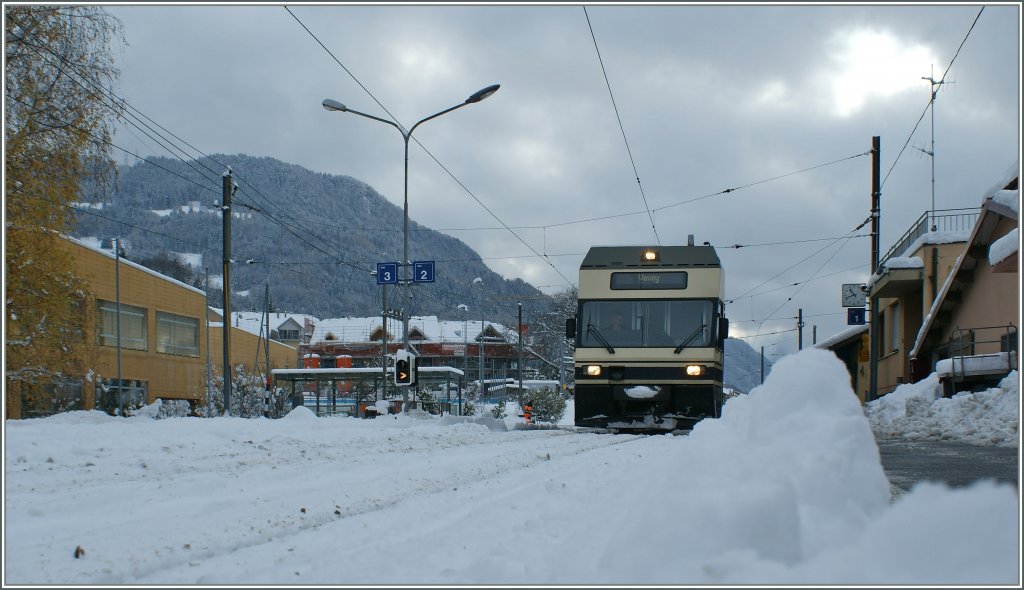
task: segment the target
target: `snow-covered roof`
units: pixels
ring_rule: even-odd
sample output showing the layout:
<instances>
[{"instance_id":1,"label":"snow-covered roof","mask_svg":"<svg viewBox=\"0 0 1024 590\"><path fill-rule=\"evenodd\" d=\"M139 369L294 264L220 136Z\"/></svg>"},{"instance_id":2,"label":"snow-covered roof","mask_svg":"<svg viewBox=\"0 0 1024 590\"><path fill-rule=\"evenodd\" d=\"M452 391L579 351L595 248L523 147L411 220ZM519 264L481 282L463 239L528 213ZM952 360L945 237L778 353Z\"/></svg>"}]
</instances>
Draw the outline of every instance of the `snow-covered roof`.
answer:
<instances>
[{"instance_id":1,"label":"snow-covered roof","mask_svg":"<svg viewBox=\"0 0 1024 590\"><path fill-rule=\"evenodd\" d=\"M814 348L827 349L834 345L850 339L855 336L868 330L868 325L855 325L841 331L826 339L819 341L813 345Z\"/></svg>"},{"instance_id":2,"label":"snow-covered roof","mask_svg":"<svg viewBox=\"0 0 1024 590\"><path fill-rule=\"evenodd\" d=\"M997 182L992 185L983 193L982 200L983 202L989 198L1004 190L1013 180L1019 178L1019 161L1016 161L1007 168Z\"/></svg>"},{"instance_id":3,"label":"snow-covered roof","mask_svg":"<svg viewBox=\"0 0 1024 590\"><path fill-rule=\"evenodd\" d=\"M886 260L883 264L883 266L891 269L902 268L924 268L923 260L919 257L914 256L910 257L893 257Z\"/></svg>"},{"instance_id":4,"label":"snow-covered roof","mask_svg":"<svg viewBox=\"0 0 1024 590\"><path fill-rule=\"evenodd\" d=\"M1013 228L1011 231L991 244L989 248L989 262L990 266L995 266L1019 250L1019 233L1018 228Z\"/></svg>"},{"instance_id":5,"label":"snow-covered roof","mask_svg":"<svg viewBox=\"0 0 1024 590\"><path fill-rule=\"evenodd\" d=\"M1019 205L1020 199L1019 190L1001 190L992 195L992 200L997 203L1010 209L1019 215Z\"/></svg>"},{"instance_id":6,"label":"snow-covered roof","mask_svg":"<svg viewBox=\"0 0 1024 590\"><path fill-rule=\"evenodd\" d=\"M953 231L939 231L927 232L921 236L908 248L904 251L911 253L915 252L923 246L966 242L971 236L971 230L957 230Z\"/></svg>"},{"instance_id":7,"label":"snow-covered roof","mask_svg":"<svg viewBox=\"0 0 1024 590\"><path fill-rule=\"evenodd\" d=\"M514 341L516 332L498 323L476 320L441 320L434 316L411 316L409 320L409 329L415 341L416 332L422 333L424 341L453 343L474 342L482 331L481 325L495 331L507 340ZM371 342L371 336L382 327L382 317L368 317L329 318L318 321L312 337L311 342L315 344L330 340L338 342ZM401 320L388 321L388 338L401 338Z\"/></svg>"},{"instance_id":8,"label":"snow-covered roof","mask_svg":"<svg viewBox=\"0 0 1024 590\"><path fill-rule=\"evenodd\" d=\"M112 251L107 251L87 241L70 236L61 235L66 239L80 246L103 255L124 265L132 267L198 294L207 295L204 291L173 278L141 265L126 259L122 257L118 258Z\"/></svg>"},{"instance_id":9,"label":"snow-covered roof","mask_svg":"<svg viewBox=\"0 0 1024 590\"><path fill-rule=\"evenodd\" d=\"M260 335L260 328L265 318L264 312L234 311L231 314L231 325L255 335ZM308 321L315 325L320 321L313 316L306 314L301 314L281 312L270 312L269 317L270 330L277 330L290 320L295 322L301 328L305 327L305 322ZM223 317L223 308L209 307L213 311Z\"/></svg>"}]
</instances>

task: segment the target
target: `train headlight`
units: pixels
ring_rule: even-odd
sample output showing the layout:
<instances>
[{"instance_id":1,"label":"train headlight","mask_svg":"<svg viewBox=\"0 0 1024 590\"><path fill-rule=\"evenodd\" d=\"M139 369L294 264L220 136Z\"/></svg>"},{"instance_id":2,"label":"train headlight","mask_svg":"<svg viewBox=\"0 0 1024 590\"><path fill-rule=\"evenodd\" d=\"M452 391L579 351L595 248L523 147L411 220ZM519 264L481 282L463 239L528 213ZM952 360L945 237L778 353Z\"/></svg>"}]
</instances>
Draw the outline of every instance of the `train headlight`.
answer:
<instances>
[{"instance_id":1,"label":"train headlight","mask_svg":"<svg viewBox=\"0 0 1024 590\"><path fill-rule=\"evenodd\" d=\"M685 365L685 371L688 376L696 377L704 375L705 371L705 367L702 365Z\"/></svg>"},{"instance_id":2,"label":"train headlight","mask_svg":"<svg viewBox=\"0 0 1024 590\"><path fill-rule=\"evenodd\" d=\"M597 365L587 365L584 367L584 371L587 376L596 377L601 375L602 371L601 366Z\"/></svg>"}]
</instances>

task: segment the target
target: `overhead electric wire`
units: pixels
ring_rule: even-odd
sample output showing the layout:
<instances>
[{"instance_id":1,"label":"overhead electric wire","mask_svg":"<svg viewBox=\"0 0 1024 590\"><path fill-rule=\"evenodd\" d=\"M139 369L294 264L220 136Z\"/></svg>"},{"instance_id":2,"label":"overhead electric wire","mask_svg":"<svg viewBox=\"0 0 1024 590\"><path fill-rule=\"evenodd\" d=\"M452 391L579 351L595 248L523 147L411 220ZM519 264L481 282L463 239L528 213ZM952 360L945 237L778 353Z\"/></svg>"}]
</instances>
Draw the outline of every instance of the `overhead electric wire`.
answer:
<instances>
[{"instance_id":1,"label":"overhead electric wire","mask_svg":"<svg viewBox=\"0 0 1024 590\"><path fill-rule=\"evenodd\" d=\"M765 322L784 318L772 318L779 310L793 299L817 274L827 264L838 254L849 241L848 237L834 253L825 260L815 271L808 280L802 282L795 292L780 304L776 309L769 313L767 318L758 325L758 333ZM755 334L755 342L757 337L758 334Z\"/></svg>"},{"instance_id":2,"label":"overhead electric wire","mask_svg":"<svg viewBox=\"0 0 1024 590\"><path fill-rule=\"evenodd\" d=\"M755 297L767 294L801 284L801 282L794 282L796 283L789 284L773 289L769 290L742 296L724 301L727 303L733 303L741 299ZM809 282L853 271L859 269L863 269L864 265L860 264L853 267L811 279L804 282Z\"/></svg>"},{"instance_id":3,"label":"overhead electric wire","mask_svg":"<svg viewBox=\"0 0 1024 590\"><path fill-rule=\"evenodd\" d=\"M658 211L716 196L727 194L739 190L761 184L835 164L871 154L868 151L788 173L781 175L726 189L717 192L655 208L652 211ZM549 228L610 219L641 214L645 211L630 212L583 219L546 225L537 227Z\"/></svg>"},{"instance_id":4,"label":"overhead electric wire","mask_svg":"<svg viewBox=\"0 0 1024 590\"><path fill-rule=\"evenodd\" d=\"M716 196L731 193L735 191L780 179L842 162L869 155L871 152L867 151L814 166L747 184L725 189L718 192L687 200L678 202L655 208L654 211L658 211Z\"/></svg>"},{"instance_id":5,"label":"overhead electric wire","mask_svg":"<svg viewBox=\"0 0 1024 590\"><path fill-rule=\"evenodd\" d=\"M884 187L885 183L902 156L921 123L929 108L934 108L934 98L938 91L938 89L943 84L948 73L979 19L985 7L982 6L960 44L939 82L933 84L935 87L930 95L930 99L919 118L893 163L880 184L880 187Z\"/></svg>"},{"instance_id":6,"label":"overhead electric wire","mask_svg":"<svg viewBox=\"0 0 1024 590\"><path fill-rule=\"evenodd\" d=\"M106 139L97 136L89 131L51 117L56 121L61 123L63 127L73 127L92 137L96 141L101 142L116 148L168 172L215 194L220 194L213 189L156 164L143 157L138 156ZM255 208L240 202L238 205L249 208L262 213L272 222L278 225L312 248L330 256L338 258L339 262L360 271L368 271L368 269L356 266L330 252L323 249L318 245L308 240L300 234L280 221ZM51 125L39 120L39 124L56 129L57 125ZM22 101L14 99L22 104L26 104Z\"/></svg>"},{"instance_id":7,"label":"overhead electric wire","mask_svg":"<svg viewBox=\"0 0 1024 590\"><path fill-rule=\"evenodd\" d=\"M44 201L59 206L104 219L116 223L130 227L148 233L202 248L203 245L174 236L139 226L97 213L92 210L75 206L69 203L64 203L39 195L24 193L20 193L26 197Z\"/></svg>"},{"instance_id":8,"label":"overhead electric wire","mask_svg":"<svg viewBox=\"0 0 1024 590\"><path fill-rule=\"evenodd\" d=\"M224 168L230 168L225 164L219 162L211 156L207 155L170 131L131 105L122 97L100 86L95 85L89 78L75 71L76 65L70 62L44 45L35 45L26 41L26 45L35 50L38 55L56 67L62 72L69 70L91 84L94 88L88 88L73 77L68 78L80 87L98 97L97 91L112 104L103 103L127 124L137 129L149 137L195 172L206 181L216 184L218 172L203 163L201 159L196 158L169 140L128 110L134 111L196 152ZM266 211L259 207L238 201L238 205L258 212L272 222L281 227L315 249L320 249L279 220L274 218ZM284 217L290 217L283 209L261 193L243 178L239 176L239 180L247 185L266 202L276 207L281 211ZM67 70L59 68L38 51L42 49L54 56L67 66ZM215 176L212 180L195 167L193 163L201 166ZM139 158L148 163L155 164L146 158L142 158L121 147L114 145L119 149ZM345 248L338 244L334 244L338 249L347 250L359 256L360 254ZM130 118L140 121L149 131L143 129ZM189 161L177 154L174 150L191 159ZM115 108L110 104L123 106L124 110ZM149 133L150 131L161 137L158 139ZM256 202L255 198L249 197L252 203ZM181 175L173 173L177 176L189 180ZM352 266L360 271L365 269ZM103 140L108 144L113 145L110 141ZM161 166L157 166L167 171L171 171ZM246 196L244 190L242 196ZM320 250L327 255L326 251Z\"/></svg>"},{"instance_id":9,"label":"overhead electric wire","mask_svg":"<svg viewBox=\"0 0 1024 590\"><path fill-rule=\"evenodd\" d=\"M605 66L602 59L594 31L585 4L583 9L601 68L616 116L629 158L645 208L651 223L652 230L659 245L661 245L660 238L658 235L652 213L647 201L631 151L621 118L612 90Z\"/></svg>"},{"instance_id":10,"label":"overhead electric wire","mask_svg":"<svg viewBox=\"0 0 1024 590\"><path fill-rule=\"evenodd\" d=\"M830 247L840 240L848 239L847 235L834 240L830 243L790 266L756 286L748 290L738 297L726 300L726 303L731 303L746 296L754 291L809 259ZM850 233L857 230L853 229Z\"/></svg>"}]
</instances>

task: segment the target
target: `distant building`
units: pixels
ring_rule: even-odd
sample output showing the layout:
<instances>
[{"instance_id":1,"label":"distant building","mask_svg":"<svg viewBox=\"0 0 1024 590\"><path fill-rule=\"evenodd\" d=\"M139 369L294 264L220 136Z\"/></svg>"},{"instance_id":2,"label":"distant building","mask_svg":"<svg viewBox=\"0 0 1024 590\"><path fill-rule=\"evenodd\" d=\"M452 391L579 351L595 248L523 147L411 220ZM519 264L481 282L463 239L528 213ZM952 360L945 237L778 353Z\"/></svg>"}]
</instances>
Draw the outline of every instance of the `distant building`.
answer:
<instances>
[{"instance_id":1,"label":"distant building","mask_svg":"<svg viewBox=\"0 0 1024 590\"><path fill-rule=\"evenodd\" d=\"M850 385L862 404L866 401L870 390L870 376L869 337L867 324L851 327L814 344L814 348L831 350L845 365L850 375L851 380Z\"/></svg>"},{"instance_id":2,"label":"distant building","mask_svg":"<svg viewBox=\"0 0 1024 590\"><path fill-rule=\"evenodd\" d=\"M266 329L261 330L259 319L253 322L250 316L259 315L251 312L232 312L231 339L229 350L232 367L236 368L240 366L249 374L253 374L258 366L260 374L266 374L267 356L269 352L269 369L298 367L298 348L274 338L272 331L270 340L266 341ZM223 366L223 309L209 308L208 312L210 333L211 369L216 374L221 374Z\"/></svg>"},{"instance_id":3,"label":"distant building","mask_svg":"<svg viewBox=\"0 0 1024 590\"><path fill-rule=\"evenodd\" d=\"M497 323L466 320L440 320L435 316L412 316L409 321L409 342L411 350L417 357L418 366L447 366L465 370L467 381L479 380L481 349L483 354L483 376L485 380L518 377L518 335L516 331ZM309 343L300 345L300 356L317 355L321 368L335 367L337 358L351 357L352 367L380 367L386 337L388 355L402 348L401 320L389 321L385 332L381 317L326 318L317 323ZM524 366L539 358L524 342Z\"/></svg>"}]
</instances>

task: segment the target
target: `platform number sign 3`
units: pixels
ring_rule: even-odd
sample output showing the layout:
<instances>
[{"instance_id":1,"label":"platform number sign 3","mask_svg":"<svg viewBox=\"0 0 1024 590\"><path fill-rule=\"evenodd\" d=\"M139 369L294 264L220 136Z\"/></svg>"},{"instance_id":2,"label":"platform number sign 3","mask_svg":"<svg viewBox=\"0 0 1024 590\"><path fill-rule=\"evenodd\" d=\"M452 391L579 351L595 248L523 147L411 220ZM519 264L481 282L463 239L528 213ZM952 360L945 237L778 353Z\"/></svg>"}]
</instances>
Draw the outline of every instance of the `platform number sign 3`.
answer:
<instances>
[{"instance_id":1,"label":"platform number sign 3","mask_svg":"<svg viewBox=\"0 0 1024 590\"><path fill-rule=\"evenodd\" d=\"M397 272L398 262L390 262L388 263L377 263L376 280L377 284L397 284Z\"/></svg>"}]
</instances>

